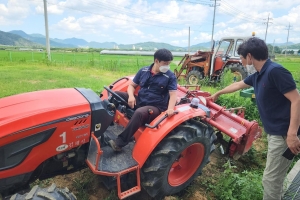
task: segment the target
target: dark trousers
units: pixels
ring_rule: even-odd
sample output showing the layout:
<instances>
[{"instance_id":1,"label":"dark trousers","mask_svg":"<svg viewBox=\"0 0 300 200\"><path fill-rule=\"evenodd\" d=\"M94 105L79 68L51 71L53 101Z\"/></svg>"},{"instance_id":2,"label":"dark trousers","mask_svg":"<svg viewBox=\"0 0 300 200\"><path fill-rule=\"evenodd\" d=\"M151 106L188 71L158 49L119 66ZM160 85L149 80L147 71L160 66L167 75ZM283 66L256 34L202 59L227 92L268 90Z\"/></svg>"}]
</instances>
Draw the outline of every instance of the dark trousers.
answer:
<instances>
[{"instance_id":1,"label":"dark trousers","mask_svg":"<svg viewBox=\"0 0 300 200\"><path fill-rule=\"evenodd\" d=\"M135 95L136 101L136 106L134 107L135 111L129 122L124 130L117 138L115 142L117 146L122 147L126 146L129 142L136 131L143 125L147 123L149 123L158 116L161 112L157 107L153 106L144 106L140 107L139 104L138 99ZM127 92L115 92L126 101L128 101L129 96ZM154 110L153 111L153 112L150 116L148 111L150 109Z\"/></svg>"}]
</instances>

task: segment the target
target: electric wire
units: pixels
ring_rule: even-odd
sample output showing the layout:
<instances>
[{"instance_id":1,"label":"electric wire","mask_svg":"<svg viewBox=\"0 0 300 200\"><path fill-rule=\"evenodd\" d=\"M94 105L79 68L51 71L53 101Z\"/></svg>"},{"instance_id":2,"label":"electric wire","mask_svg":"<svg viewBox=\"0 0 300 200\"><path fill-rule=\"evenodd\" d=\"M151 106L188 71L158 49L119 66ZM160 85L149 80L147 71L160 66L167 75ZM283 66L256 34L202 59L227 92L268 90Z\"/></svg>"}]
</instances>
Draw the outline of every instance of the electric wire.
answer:
<instances>
[{"instance_id":1,"label":"electric wire","mask_svg":"<svg viewBox=\"0 0 300 200\"><path fill-rule=\"evenodd\" d=\"M144 13L138 10L125 8L112 3L108 3L91 0L84 0L83 2L94 8L103 8L106 10L114 13L123 14L133 18L143 19L143 21L137 21L134 19L127 19L120 17L113 16L102 13L101 14L94 12L72 7L70 6L62 5L58 3L50 2L48 0L48 4L54 5L58 7L62 7L71 10L75 10L81 12L89 13L95 15L102 16L108 18L116 19L126 21L130 24L140 24L158 27L161 27L167 29L179 30L183 30L183 28L177 28L163 25L153 24L154 23L174 24L183 25L185 28L187 25L186 23L191 21L187 20L169 19L169 21L162 21L160 17L156 17L152 14ZM258 24L263 24L263 19L255 16L246 14L233 6L225 0L222 0L220 6L218 6L217 13L221 12L229 16L232 16L240 20L243 20L251 23ZM206 1L197 1L197 2L185 0L174 0L177 2L181 2L185 3L194 4L211 5L211 3ZM279 24L277 25L273 24L269 26L278 29L285 29L286 25ZM193 31L198 32L211 32L206 30L199 30L193 29ZM27 0L29 1L42 2L39 0ZM230 24L237 24L238 22L235 23L231 21Z\"/></svg>"},{"instance_id":2,"label":"electric wire","mask_svg":"<svg viewBox=\"0 0 300 200\"><path fill-rule=\"evenodd\" d=\"M183 30L183 28L177 28L166 26L154 24L144 22L140 22L132 20L122 18L118 17L109 16L93 12L80 9L66 6L57 4L58 3L53 3L48 1L47 3L52 5L56 5L57 7L61 7L72 10L88 13L95 15L103 16L103 17L115 19L121 20L129 22L132 22L132 24L140 24L153 26L157 27L161 27L167 29L179 30ZM193 31L198 32L209 32L211 31L201 30L193 29ZM38 0L27 0L30 1L40 1ZM160 22L161 24L161 21Z\"/></svg>"},{"instance_id":3,"label":"electric wire","mask_svg":"<svg viewBox=\"0 0 300 200\"><path fill-rule=\"evenodd\" d=\"M162 22L162 19L161 17L153 16L153 14L151 13L144 13L144 12L132 9L126 9L128 8L118 6L112 3L108 4L108 3L90 0L85 0L85 2L90 2L88 3L94 7L97 7L104 8L104 9L112 11L112 12L125 14L129 16L139 18L144 17L142 18L151 21L157 21ZM179 24L182 23L188 22L188 20L181 20L169 18L168 21L163 21L165 23L170 23L170 22Z\"/></svg>"}]
</instances>

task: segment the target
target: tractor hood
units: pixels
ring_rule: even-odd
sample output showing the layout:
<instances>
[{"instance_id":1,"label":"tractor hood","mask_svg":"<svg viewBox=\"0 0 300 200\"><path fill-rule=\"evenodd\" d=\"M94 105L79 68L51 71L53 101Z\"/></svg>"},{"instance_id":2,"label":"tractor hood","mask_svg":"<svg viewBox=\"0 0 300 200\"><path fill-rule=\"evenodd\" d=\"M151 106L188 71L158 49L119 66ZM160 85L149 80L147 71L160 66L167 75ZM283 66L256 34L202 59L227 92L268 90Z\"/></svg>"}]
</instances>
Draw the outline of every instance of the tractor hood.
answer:
<instances>
[{"instance_id":1,"label":"tractor hood","mask_svg":"<svg viewBox=\"0 0 300 200\"><path fill-rule=\"evenodd\" d=\"M80 92L73 88L69 88L65 89L59 89L47 90L25 93L7 97L0 99L0 138L22 131L26 129L38 126L47 123L52 123L58 120L83 113L90 113L90 104Z\"/></svg>"}]
</instances>

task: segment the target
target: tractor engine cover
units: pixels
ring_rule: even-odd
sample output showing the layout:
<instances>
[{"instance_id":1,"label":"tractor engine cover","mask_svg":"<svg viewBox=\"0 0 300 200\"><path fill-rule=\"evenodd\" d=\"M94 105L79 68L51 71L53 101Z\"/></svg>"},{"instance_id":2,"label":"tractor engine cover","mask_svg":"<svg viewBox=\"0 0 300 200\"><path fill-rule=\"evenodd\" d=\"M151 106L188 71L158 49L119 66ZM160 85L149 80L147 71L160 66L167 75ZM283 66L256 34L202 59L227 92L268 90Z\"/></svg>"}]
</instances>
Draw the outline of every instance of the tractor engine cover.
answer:
<instances>
[{"instance_id":1,"label":"tractor engine cover","mask_svg":"<svg viewBox=\"0 0 300 200\"><path fill-rule=\"evenodd\" d=\"M59 89L47 90L25 93L11 96L0 99L0 192L19 185L24 185L33 177L38 178L44 171L39 168L43 163L47 163L55 157L56 161L59 155L66 155L65 158L61 158L61 166L56 168L59 170L70 167L67 159L76 156L76 152L81 146L89 143L92 131L96 135L100 136L112 122L114 116L114 112L107 110L108 101L102 101L99 96L90 89L76 88Z\"/></svg>"}]
</instances>

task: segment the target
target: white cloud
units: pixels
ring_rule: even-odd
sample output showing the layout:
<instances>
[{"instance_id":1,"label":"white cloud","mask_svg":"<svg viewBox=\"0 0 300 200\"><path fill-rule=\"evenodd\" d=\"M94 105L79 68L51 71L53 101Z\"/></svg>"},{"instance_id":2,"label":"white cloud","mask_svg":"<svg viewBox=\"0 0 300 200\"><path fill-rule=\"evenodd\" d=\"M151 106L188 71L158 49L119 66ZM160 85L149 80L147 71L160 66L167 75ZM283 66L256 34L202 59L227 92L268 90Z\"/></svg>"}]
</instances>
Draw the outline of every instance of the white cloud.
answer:
<instances>
[{"instance_id":1,"label":"white cloud","mask_svg":"<svg viewBox=\"0 0 300 200\"><path fill-rule=\"evenodd\" d=\"M0 20L0 25L18 24L22 23L22 20L28 16L30 9L30 8L27 2L20 1L16 0L9 0L6 5L4 4L0 4L0 11L1 15Z\"/></svg>"},{"instance_id":2,"label":"white cloud","mask_svg":"<svg viewBox=\"0 0 300 200\"><path fill-rule=\"evenodd\" d=\"M64 12L63 9L60 8L56 5L49 5L48 4L47 9L48 14L62 14ZM44 6L42 5L37 5L35 9L38 14L44 14Z\"/></svg>"},{"instance_id":3,"label":"white cloud","mask_svg":"<svg viewBox=\"0 0 300 200\"><path fill-rule=\"evenodd\" d=\"M139 36L143 35L143 32L139 30L134 28L135 29L132 29L125 31L124 32L131 35Z\"/></svg>"},{"instance_id":4,"label":"white cloud","mask_svg":"<svg viewBox=\"0 0 300 200\"><path fill-rule=\"evenodd\" d=\"M76 19L74 18L76 17L69 17L65 18L55 25L54 28L61 30L70 31L81 31L82 29L80 25Z\"/></svg>"},{"instance_id":5,"label":"white cloud","mask_svg":"<svg viewBox=\"0 0 300 200\"><path fill-rule=\"evenodd\" d=\"M163 29L165 30L161 30L160 32L162 36L167 37L188 37L189 33L189 30L188 29L178 30L171 30ZM190 32L193 33L193 31Z\"/></svg>"},{"instance_id":6,"label":"white cloud","mask_svg":"<svg viewBox=\"0 0 300 200\"><path fill-rule=\"evenodd\" d=\"M72 37L82 38L88 40L100 41L107 40L119 42L123 44L147 41L152 41L170 43L180 46L187 46L188 35L189 35L188 29L190 26L191 45L203 42L207 42L211 40L211 35L213 12L213 8L206 5L187 3L189 2L170 0L117 0L113 1L107 0L96 1L92 0L48 0L49 25L51 34L61 38ZM254 30L257 36L264 39L266 27L263 23L269 14L271 19L268 30L268 36L267 40L271 41L276 40L285 42L287 34L287 29L288 23L291 23L290 40L294 42L299 41L300 26L297 24L300 20L300 0L287 1L285 0L268 0L264 1L260 0L245 1L240 0L234 1L222 0L217 8L214 35L214 39L217 40L225 36L249 36ZM12 27L11 30L15 30L22 22L31 23L26 26L31 31L33 23L40 23L35 27L34 32L40 29L42 34L45 30L41 18L34 21L35 14L44 14L43 1L27 1L7 0L6 3L0 3L0 25L7 25L4 27ZM23 20L30 16L29 20Z\"/></svg>"},{"instance_id":7,"label":"white cloud","mask_svg":"<svg viewBox=\"0 0 300 200\"><path fill-rule=\"evenodd\" d=\"M197 42L195 40L195 43L200 43L205 42L211 41L211 34L207 33L199 33L197 37Z\"/></svg>"}]
</instances>

